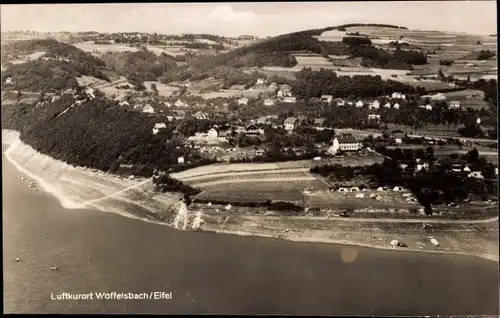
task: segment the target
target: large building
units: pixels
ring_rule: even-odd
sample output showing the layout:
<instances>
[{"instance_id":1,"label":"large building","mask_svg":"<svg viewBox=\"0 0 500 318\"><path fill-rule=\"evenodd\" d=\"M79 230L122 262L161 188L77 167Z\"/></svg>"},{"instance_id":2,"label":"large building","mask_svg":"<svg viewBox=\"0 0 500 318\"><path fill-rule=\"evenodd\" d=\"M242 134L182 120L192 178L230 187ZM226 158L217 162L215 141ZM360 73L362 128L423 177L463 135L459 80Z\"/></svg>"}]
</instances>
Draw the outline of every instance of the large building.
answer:
<instances>
[{"instance_id":1,"label":"large building","mask_svg":"<svg viewBox=\"0 0 500 318\"><path fill-rule=\"evenodd\" d=\"M333 143L329 150L330 153L335 154L340 150L341 151L356 151L360 149L360 144L352 134L340 134L340 135L334 138Z\"/></svg>"}]
</instances>

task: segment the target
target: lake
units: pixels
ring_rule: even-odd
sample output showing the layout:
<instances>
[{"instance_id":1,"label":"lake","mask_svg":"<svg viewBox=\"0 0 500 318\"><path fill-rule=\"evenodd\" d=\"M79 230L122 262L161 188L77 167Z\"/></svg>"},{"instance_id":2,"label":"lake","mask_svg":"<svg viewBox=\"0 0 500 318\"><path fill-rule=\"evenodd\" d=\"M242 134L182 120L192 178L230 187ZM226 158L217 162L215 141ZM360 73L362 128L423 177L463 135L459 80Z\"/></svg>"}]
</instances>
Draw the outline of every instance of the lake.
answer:
<instances>
[{"instance_id":1,"label":"lake","mask_svg":"<svg viewBox=\"0 0 500 318\"><path fill-rule=\"evenodd\" d=\"M198 232L186 232L101 211L64 209L55 198L41 191L36 191L18 178L19 172L2 156L3 187L4 295L4 309L6 313L178 313L285 314L382 315L415 315L484 314L495 315L499 314L498 263L473 257L438 254L388 251L329 244L288 242L274 239L226 235ZM171 293L173 299L145 300L52 300L50 296L66 292L74 294L107 292L142 293L160 292ZM52 265L57 265L59 270L51 270ZM355 259L346 254L357 255Z\"/></svg>"}]
</instances>

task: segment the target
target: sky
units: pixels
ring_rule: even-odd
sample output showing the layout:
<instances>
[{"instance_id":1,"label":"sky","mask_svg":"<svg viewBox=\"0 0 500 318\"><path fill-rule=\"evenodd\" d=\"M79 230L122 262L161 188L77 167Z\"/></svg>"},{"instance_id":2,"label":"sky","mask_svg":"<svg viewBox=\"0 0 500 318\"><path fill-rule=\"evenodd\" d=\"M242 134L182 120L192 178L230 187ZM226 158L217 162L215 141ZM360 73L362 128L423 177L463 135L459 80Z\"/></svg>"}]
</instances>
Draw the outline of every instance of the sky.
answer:
<instances>
[{"instance_id":1,"label":"sky","mask_svg":"<svg viewBox=\"0 0 500 318\"><path fill-rule=\"evenodd\" d=\"M47 31L52 32L62 31L135 32L150 32L175 34L184 33L207 33L228 36L248 35L269 36L310 29L352 23L378 23L399 25L413 29L464 32L476 34L496 34L496 1L403 1L367 2L266 2L253 3L249 2L229 3L162 3L82 4L49 4L1 5L1 31L18 30Z\"/></svg>"}]
</instances>

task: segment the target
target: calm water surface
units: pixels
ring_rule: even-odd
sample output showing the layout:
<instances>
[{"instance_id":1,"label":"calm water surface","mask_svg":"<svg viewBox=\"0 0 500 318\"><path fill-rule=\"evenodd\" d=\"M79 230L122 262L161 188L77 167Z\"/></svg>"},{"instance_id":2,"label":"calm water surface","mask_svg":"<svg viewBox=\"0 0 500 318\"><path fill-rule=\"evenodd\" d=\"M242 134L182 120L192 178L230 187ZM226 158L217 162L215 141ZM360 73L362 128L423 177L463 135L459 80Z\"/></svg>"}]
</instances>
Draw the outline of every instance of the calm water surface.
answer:
<instances>
[{"instance_id":1,"label":"calm water surface","mask_svg":"<svg viewBox=\"0 0 500 318\"><path fill-rule=\"evenodd\" d=\"M36 192L16 177L20 174L2 155L3 189L4 293L4 308L7 313L245 313L390 315L499 314L498 263L474 258L434 254L384 251L356 247L359 257L352 263L342 262L341 250L349 247L327 244L295 243L263 238L253 238L193 232L184 232L104 212L88 210L69 210L62 208L56 199L40 191ZM51 293L128 292L156 292L172 292L173 300L51 300ZM60 267L57 272L49 268L54 264Z\"/></svg>"}]
</instances>

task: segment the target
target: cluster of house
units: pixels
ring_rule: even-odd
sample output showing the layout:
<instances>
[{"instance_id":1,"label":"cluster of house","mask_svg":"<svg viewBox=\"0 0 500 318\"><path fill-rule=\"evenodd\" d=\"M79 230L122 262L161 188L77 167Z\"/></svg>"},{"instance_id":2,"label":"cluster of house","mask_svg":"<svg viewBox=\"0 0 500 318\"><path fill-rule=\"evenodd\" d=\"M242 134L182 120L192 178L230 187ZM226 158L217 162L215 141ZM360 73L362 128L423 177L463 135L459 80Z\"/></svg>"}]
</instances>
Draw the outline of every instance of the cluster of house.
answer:
<instances>
[{"instance_id":1,"label":"cluster of house","mask_svg":"<svg viewBox=\"0 0 500 318\"><path fill-rule=\"evenodd\" d=\"M234 132L237 134L242 134L246 136L259 136L264 134L264 130L260 128L256 125L252 123L245 126L230 127L225 127L223 128L216 125L207 132L203 133L197 133L193 136L188 137L187 141L197 143L207 143L211 144L224 143L228 142L228 137Z\"/></svg>"}]
</instances>

